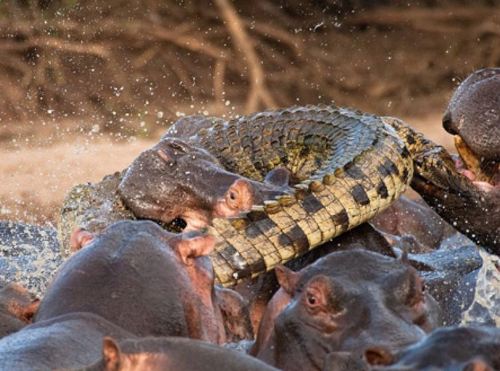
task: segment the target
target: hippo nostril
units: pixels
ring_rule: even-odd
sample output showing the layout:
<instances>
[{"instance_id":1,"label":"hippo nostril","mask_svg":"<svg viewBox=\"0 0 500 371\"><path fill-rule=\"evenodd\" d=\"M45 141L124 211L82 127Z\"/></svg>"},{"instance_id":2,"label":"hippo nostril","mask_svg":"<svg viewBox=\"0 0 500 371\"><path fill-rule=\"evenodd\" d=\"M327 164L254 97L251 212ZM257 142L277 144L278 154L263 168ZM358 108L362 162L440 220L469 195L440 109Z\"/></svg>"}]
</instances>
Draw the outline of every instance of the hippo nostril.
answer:
<instances>
[{"instance_id":1,"label":"hippo nostril","mask_svg":"<svg viewBox=\"0 0 500 371\"><path fill-rule=\"evenodd\" d=\"M451 134L456 134L456 133L452 126L452 119L451 114L448 110L444 115L442 119L442 124L444 129Z\"/></svg>"}]
</instances>

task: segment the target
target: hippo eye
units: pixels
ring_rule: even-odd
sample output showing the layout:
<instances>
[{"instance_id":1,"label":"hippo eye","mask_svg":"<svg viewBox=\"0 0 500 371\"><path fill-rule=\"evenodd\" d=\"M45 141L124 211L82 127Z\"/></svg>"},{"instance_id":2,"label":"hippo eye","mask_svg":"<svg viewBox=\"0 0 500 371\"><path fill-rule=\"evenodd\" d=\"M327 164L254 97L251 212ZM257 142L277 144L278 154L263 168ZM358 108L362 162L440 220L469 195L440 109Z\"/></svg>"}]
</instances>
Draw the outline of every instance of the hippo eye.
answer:
<instances>
[{"instance_id":1,"label":"hippo eye","mask_svg":"<svg viewBox=\"0 0 500 371\"><path fill-rule=\"evenodd\" d=\"M236 194L234 192L230 192L229 196L231 200L236 200Z\"/></svg>"},{"instance_id":2,"label":"hippo eye","mask_svg":"<svg viewBox=\"0 0 500 371\"><path fill-rule=\"evenodd\" d=\"M307 301L309 305L314 306L318 303L317 298L313 295L309 293L307 295Z\"/></svg>"}]
</instances>

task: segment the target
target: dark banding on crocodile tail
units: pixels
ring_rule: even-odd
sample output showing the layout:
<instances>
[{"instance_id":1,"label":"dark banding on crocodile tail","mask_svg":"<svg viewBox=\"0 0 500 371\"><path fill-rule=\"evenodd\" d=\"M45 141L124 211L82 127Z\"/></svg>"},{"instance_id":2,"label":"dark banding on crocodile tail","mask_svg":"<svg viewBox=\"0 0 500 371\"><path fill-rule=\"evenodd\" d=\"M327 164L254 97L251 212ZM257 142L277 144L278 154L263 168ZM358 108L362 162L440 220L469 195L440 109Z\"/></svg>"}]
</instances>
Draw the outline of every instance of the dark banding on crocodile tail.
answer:
<instances>
[{"instance_id":1,"label":"dark banding on crocodile tail","mask_svg":"<svg viewBox=\"0 0 500 371\"><path fill-rule=\"evenodd\" d=\"M201 130L192 140L200 144L217 158L226 169L256 180L262 180L269 171L278 166L285 166L299 182L293 185L294 193L266 201L260 211L253 211L243 218L228 220L215 218L211 232L220 240L211 256L217 280L224 285L231 285L244 278L256 276L296 257L366 221L387 207L406 189L413 175L413 162L407 146L394 129L379 117L352 110L328 106L306 106L258 113L225 122L220 120L211 128Z\"/></svg>"}]
</instances>

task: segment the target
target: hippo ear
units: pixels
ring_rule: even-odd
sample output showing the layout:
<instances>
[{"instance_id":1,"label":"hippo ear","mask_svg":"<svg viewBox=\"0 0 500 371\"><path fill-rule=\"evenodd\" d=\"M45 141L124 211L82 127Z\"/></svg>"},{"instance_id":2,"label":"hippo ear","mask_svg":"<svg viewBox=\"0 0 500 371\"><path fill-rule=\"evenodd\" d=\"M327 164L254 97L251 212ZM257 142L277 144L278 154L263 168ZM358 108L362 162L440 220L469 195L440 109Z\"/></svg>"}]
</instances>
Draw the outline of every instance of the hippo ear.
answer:
<instances>
[{"instance_id":1,"label":"hippo ear","mask_svg":"<svg viewBox=\"0 0 500 371\"><path fill-rule=\"evenodd\" d=\"M20 307L20 312L19 314L22 320L26 322L31 322L32 319L36 313L40 305L40 299L36 298L30 303L30 304L21 308Z\"/></svg>"},{"instance_id":2,"label":"hippo ear","mask_svg":"<svg viewBox=\"0 0 500 371\"><path fill-rule=\"evenodd\" d=\"M468 362L463 369L463 371L493 371L494 369L489 365L483 359L479 357L476 358Z\"/></svg>"},{"instance_id":3,"label":"hippo ear","mask_svg":"<svg viewBox=\"0 0 500 371\"><path fill-rule=\"evenodd\" d=\"M94 238L93 234L83 229L79 228L78 228L73 231L73 232L70 238L70 248L72 252L75 252L79 250L87 245L91 243Z\"/></svg>"},{"instance_id":4,"label":"hippo ear","mask_svg":"<svg viewBox=\"0 0 500 371\"><path fill-rule=\"evenodd\" d=\"M211 235L205 234L197 234L193 236L189 234L185 233L181 234L181 238L174 242L173 243L175 249L182 262L186 265L192 265L193 262L192 259L202 256L208 255L214 250L215 244L215 237Z\"/></svg>"},{"instance_id":5,"label":"hippo ear","mask_svg":"<svg viewBox=\"0 0 500 371\"><path fill-rule=\"evenodd\" d=\"M283 265L277 265L275 268L275 274L278 282L285 292L291 296L295 293L296 286L300 277L300 273L292 271Z\"/></svg>"},{"instance_id":6,"label":"hippo ear","mask_svg":"<svg viewBox=\"0 0 500 371\"><path fill-rule=\"evenodd\" d=\"M370 365L374 366L379 365L391 365L394 361L394 357L388 348L382 347L369 347L364 352L364 358L366 362Z\"/></svg>"},{"instance_id":7,"label":"hippo ear","mask_svg":"<svg viewBox=\"0 0 500 371\"><path fill-rule=\"evenodd\" d=\"M116 341L111 337L103 337L103 359L106 371L112 371L119 370L120 365L121 351Z\"/></svg>"},{"instance_id":8,"label":"hippo ear","mask_svg":"<svg viewBox=\"0 0 500 371\"><path fill-rule=\"evenodd\" d=\"M5 296L4 300L7 304L7 310L13 315L20 320L27 323L31 322L31 321L38 309L40 304L40 300L31 294L22 286L16 283L10 283L0 291L0 301L2 300L1 296Z\"/></svg>"}]
</instances>

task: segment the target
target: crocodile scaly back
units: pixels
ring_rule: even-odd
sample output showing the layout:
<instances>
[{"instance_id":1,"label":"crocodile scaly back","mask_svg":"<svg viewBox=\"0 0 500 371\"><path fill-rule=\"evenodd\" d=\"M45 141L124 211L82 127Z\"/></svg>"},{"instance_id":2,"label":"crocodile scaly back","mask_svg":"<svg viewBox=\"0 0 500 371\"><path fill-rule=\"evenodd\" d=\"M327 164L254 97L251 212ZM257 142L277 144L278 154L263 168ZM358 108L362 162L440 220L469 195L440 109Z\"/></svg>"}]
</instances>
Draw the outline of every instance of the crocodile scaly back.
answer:
<instances>
[{"instance_id":1,"label":"crocodile scaly back","mask_svg":"<svg viewBox=\"0 0 500 371\"><path fill-rule=\"evenodd\" d=\"M216 218L210 231L220 239L212 257L217 280L224 285L231 285L246 277L252 277L290 260L366 221L387 207L405 190L413 175L413 163L407 148L396 132L379 117L352 110L330 106L306 106L263 112L227 121L219 120L210 128L202 130L190 139L212 153L226 169L256 180L262 180L268 172L279 166L285 167L292 172L294 193L265 201L259 211L252 211L246 217L230 220Z\"/></svg>"}]
</instances>

